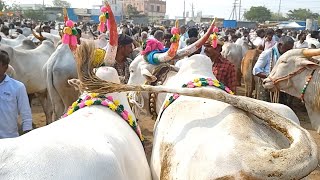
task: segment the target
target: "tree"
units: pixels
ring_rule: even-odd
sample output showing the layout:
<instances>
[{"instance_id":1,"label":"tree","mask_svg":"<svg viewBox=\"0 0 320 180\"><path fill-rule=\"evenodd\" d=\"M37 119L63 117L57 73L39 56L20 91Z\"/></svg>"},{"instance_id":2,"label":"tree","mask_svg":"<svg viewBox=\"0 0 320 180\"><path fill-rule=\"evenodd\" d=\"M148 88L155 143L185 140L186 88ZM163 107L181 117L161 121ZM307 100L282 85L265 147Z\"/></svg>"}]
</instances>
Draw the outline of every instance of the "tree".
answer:
<instances>
[{"instance_id":1,"label":"tree","mask_svg":"<svg viewBox=\"0 0 320 180\"><path fill-rule=\"evenodd\" d=\"M0 11L3 11L5 9L6 5L4 1L0 0Z\"/></svg>"},{"instance_id":2,"label":"tree","mask_svg":"<svg viewBox=\"0 0 320 180\"><path fill-rule=\"evenodd\" d=\"M37 10L30 9L23 11L23 15L25 18L29 18L35 20L44 20L46 19L46 15L45 15L43 10Z\"/></svg>"},{"instance_id":3,"label":"tree","mask_svg":"<svg viewBox=\"0 0 320 180\"><path fill-rule=\"evenodd\" d=\"M309 18L313 19L317 19L320 15L318 13L314 13L308 9L304 9L298 8L300 9L296 9L288 11L287 15L289 19L294 20L305 20Z\"/></svg>"},{"instance_id":4,"label":"tree","mask_svg":"<svg viewBox=\"0 0 320 180\"><path fill-rule=\"evenodd\" d=\"M256 6L258 7L251 7L250 10L244 13L244 17L248 20L253 21L263 22L271 19L271 11L265 7L261 6Z\"/></svg>"},{"instance_id":5,"label":"tree","mask_svg":"<svg viewBox=\"0 0 320 180\"><path fill-rule=\"evenodd\" d=\"M271 15L271 19L269 20L274 21L286 21L289 19L286 17L284 17L282 13L278 14L279 13L273 13L272 11Z\"/></svg>"},{"instance_id":6,"label":"tree","mask_svg":"<svg viewBox=\"0 0 320 180\"><path fill-rule=\"evenodd\" d=\"M72 6L71 5L68 1L64 0L54 0L52 1L54 6L59 7L64 7L68 8Z\"/></svg>"},{"instance_id":7,"label":"tree","mask_svg":"<svg viewBox=\"0 0 320 180\"><path fill-rule=\"evenodd\" d=\"M127 6L127 14L129 17L130 18L134 16L138 16L141 12L137 10L138 9L130 4L128 5Z\"/></svg>"}]
</instances>

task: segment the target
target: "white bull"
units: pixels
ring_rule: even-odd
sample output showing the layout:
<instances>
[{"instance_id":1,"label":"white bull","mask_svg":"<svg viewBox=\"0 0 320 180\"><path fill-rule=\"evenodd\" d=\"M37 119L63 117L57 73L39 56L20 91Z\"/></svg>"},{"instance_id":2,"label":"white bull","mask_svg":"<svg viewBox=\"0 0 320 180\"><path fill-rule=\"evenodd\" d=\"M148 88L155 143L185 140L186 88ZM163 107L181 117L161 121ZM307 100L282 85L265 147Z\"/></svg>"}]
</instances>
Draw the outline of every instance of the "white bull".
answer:
<instances>
[{"instance_id":1,"label":"white bull","mask_svg":"<svg viewBox=\"0 0 320 180\"><path fill-rule=\"evenodd\" d=\"M47 126L36 129L18 138L6 139L0 140L0 179L45 179L49 180L64 179L76 180L77 179L95 179L124 180L128 179L137 180L151 180L151 175L143 147L137 135L125 121L115 112L106 107L93 105L93 106L83 108L66 117ZM116 70L112 68L103 68L98 70L108 81L120 83ZM127 111L132 115L125 93L113 93L106 96L112 96L115 100L119 100Z\"/></svg>"},{"instance_id":2,"label":"white bull","mask_svg":"<svg viewBox=\"0 0 320 180\"><path fill-rule=\"evenodd\" d=\"M57 120L67 109L70 104L77 99L78 92L74 88L70 87L67 83L68 79L72 79L77 78L78 74L77 73L76 64L74 56L68 45L62 44L56 50L52 55L44 67L44 71L49 94L53 107L54 115L53 120ZM105 64L112 65L114 61L117 50L118 40L118 35L116 29L116 22L110 8L109 15L110 27L109 31L111 31L110 36L110 42L108 42L108 47L106 48ZM106 40L105 38L94 41L96 48L101 48L96 44L104 44ZM81 42L85 44L93 40L86 40Z\"/></svg>"},{"instance_id":3,"label":"white bull","mask_svg":"<svg viewBox=\"0 0 320 180\"><path fill-rule=\"evenodd\" d=\"M307 131L297 130L296 127L287 127L289 132L297 131L295 132L307 133L308 140L306 143L303 137L293 140L302 146L298 148L290 145L289 141L280 133L271 128L255 116L249 113L238 109L228 104L218 101L201 98L180 96L177 100L170 105L163 113L161 109L157 112L162 116L158 116L154 131L154 139L152 156L150 163L153 179L157 180L160 179L196 179L203 180L224 178L237 179L273 179L277 178L282 179L302 178L306 176L316 168L317 164L317 153L316 146L310 135ZM164 85L172 90L180 87L184 84L193 79L202 77L215 79L211 69L212 65L211 61L208 57L200 55L195 55L186 60L176 75L168 78ZM279 104L273 104L251 99L257 106L262 105L280 114L294 122L293 124L299 124L299 120L292 110L286 106ZM312 146L312 152L314 153L311 158L309 153L304 154L300 148L307 150ZM158 107L162 106L164 100L158 100L156 103ZM134 61L140 61L140 58Z\"/></svg>"},{"instance_id":4,"label":"white bull","mask_svg":"<svg viewBox=\"0 0 320 180\"><path fill-rule=\"evenodd\" d=\"M221 55L225 58L227 59L235 65L237 77L237 81L238 85L241 85L241 63L244 56L244 54L243 53L247 51L243 50L244 46L245 45L241 45L227 42L223 45Z\"/></svg>"},{"instance_id":5,"label":"white bull","mask_svg":"<svg viewBox=\"0 0 320 180\"><path fill-rule=\"evenodd\" d=\"M52 112L51 105L50 101L48 101L46 81L44 75L42 71L44 65L47 61L55 49L53 45L50 41L43 41L42 45L41 45L35 49L29 50L17 50L11 47L3 45L0 48L8 53L10 58L10 64L14 69L16 73L16 79L23 83L26 87L28 94L36 94L39 99L45 113L47 121L47 123L50 123L51 119Z\"/></svg>"},{"instance_id":6,"label":"white bull","mask_svg":"<svg viewBox=\"0 0 320 180\"><path fill-rule=\"evenodd\" d=\"M1 44L7 45L13 47L20 45L23 41L23 40L27 39L24 35L20 34L19 36L18 34L18 37L14 39L4 38L2 36L0 43Z\"/></svg>"},{"instance_id":7,"label":"white bull","mask_svg":"<svg viewBox=\"0 0 320 180\"><path fill-rule=\"evenodd\" d=\"M53 108L53 120L57 120L67 109L69 105L77 99L79 92L77 91L67 83L68 79L77 78L76 62L73 54L68 45L64 44L61 44L50 57L48 61L44 66L43 70L45 75L49 95Z\"/></svg>"},{"instance_id":8,"label":"white bull","mask_svg":"<svg viewBox=\"0 0 320 180\"><path fill-rule=\"evenodd\" d=\"M310 50L295 49L287 52L280 57L272 71L268 77L263 81L263 86L268 89L278 89L298 98L302 98L301 94L307 81L310 76L311 78L309 83L306 87L305 92L303 99L311 122L312 127L320 134L320 77L319 79L320 68L319 64L320 60L320 49ZM314 71L313 75L311 73Z\"/></svg>"}]
</instances>

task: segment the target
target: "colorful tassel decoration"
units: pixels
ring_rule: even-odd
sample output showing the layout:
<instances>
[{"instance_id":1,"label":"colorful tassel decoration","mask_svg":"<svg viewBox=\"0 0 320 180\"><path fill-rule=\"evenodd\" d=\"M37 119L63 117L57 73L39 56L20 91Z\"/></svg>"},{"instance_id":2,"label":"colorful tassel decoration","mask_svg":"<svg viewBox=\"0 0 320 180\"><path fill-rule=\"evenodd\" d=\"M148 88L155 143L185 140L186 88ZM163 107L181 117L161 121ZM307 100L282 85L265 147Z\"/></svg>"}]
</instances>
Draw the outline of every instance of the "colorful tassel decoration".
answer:
<instances>
[{"instance_id":1,"label":"colorful tassel decoration","mask_svg":"<svg viewBox=\"0 0 320 180\"><path fill-rule=\"evenodd\" d=\"M67 44L68 44L71 50L74 51L77 47L77 39L76 35L78 34L77 30L74 28L74 24L71 20L67 20L65 23L65 28L64 26L63 32L64 34L62 39L62 43Z\"/></svg>"},{"instance_id":2,"label":"colorful tassel decoration","mask_svg":"<svg viewBox=\"0 0 320 180\"><path fill-rule=\"evenodd\" d=\"M101 33L105 33L107 31L106 26L109 30L110 25L108 21L109 17L108 11L108 7L107 6L103 6L100 11L101 11L102 14L99 17L99 22L100 20L99 27L100 28L98 28Z\"/></svg>"}]
</instances>

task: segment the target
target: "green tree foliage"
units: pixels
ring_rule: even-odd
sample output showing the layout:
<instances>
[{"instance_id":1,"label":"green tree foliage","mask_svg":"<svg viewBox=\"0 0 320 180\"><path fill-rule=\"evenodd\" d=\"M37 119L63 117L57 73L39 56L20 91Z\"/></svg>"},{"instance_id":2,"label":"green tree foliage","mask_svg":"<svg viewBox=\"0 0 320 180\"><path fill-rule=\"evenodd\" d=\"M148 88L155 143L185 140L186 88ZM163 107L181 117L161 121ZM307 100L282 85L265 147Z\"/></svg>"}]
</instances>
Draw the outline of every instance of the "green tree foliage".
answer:
<instances>
[{"instance_id":1,"label":"green tree foliage","mask_svg":"<svg viewBox=\"0 0 320 180\"><path fill-rule=\"evenodd\" d=\"M31 9L23 11L23 15L25 18L29 18L35 20L44 20L46 19L46 15L45 15L43 10L36 10Z\"/></svg>"},{"instance_id":2,"label":"green tree foliage","mask_svg":"<svg viewBox=\"0 0 320 180\"><path fill-rule=\"evenodd\" d=\"M130 4L128 5L127 6L127 14L129 17L129 18L140 15L140 11L138 11L136 7L135 7Z\"/></svg>"},{"instance_id":3,"label":"green tree foliage","mask_svg":"<svg viewBox=\"0 0 320 180\"><path fill-rule=\"evenodd\" d=\"M287 15L289 19L294 20L305 20L309 18L316 19L320 16L318 13L314 13L309 9L304 9L298 8L300 9L296 9L288 11Z\"/></svg>"},{"instance_id":4,"label":"green tree foliage","mask_svg":"<svg viewBox=\"0 0 320 180\"><path fill-rule=\"evenodd\" d=\"M248 20L252 21L263 22L271 19L272 15L270 10L263 6L259 6L255 7L251 7L250 10L244 13L244 17Z\"/></svg>"},{"instance_id":5,"label":"green tree foliage","mask_svg":"<svg viewBox=\"0 0 320 180\"><path fill-rule=\"evenodd\" d=\"M72 6L71 5L68 1L64 0L53 0L52 2L54 6L59 7L64 7L68 8Z\"/></svg>"},{"instance_id":6,"label":"green tree foliage","mask_svg":"<svg viewBox=\"0 0 320 180\"><path fill-rule=\"evenodd\" d=\"M6 5L4 1L0 0L0 11L6 10L5 9Z\"/></svg>"},{"instance_id":7,"label":"green tree foliage","mask_svg":"<svg viewBox=\"0 0 320 180\"><path fill-rule=\"evenodd\" d=\"M281 14L275 13L272 12L271 15L271 19L269 20L274 21L287 21L288 19L288 18L283 16L283 14L279 13Z\"/></svg>"}]
</instances>

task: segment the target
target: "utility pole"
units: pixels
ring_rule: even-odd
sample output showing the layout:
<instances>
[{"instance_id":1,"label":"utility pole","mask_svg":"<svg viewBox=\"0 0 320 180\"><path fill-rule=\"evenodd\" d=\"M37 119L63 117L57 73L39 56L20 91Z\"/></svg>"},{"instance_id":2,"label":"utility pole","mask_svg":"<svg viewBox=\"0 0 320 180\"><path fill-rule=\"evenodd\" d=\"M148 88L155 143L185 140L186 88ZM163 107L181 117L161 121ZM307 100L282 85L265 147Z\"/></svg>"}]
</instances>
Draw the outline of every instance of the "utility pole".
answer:
<instances>
[{"instance_id":1,"label":"utility pole","mask_svg":"<svg viewBox=\"0 0 320 180\"><path fill-rule=\"evenodd\" d=\"M278 16L278 23L280 20L280 16L281 6L281 2L283 1L280 0L279 3Z\"/></svg>"},{"instance_id":2,"label":"utility pole","mask_svg":"<svg viewBox=\"0 0 320 180\"><path fill-rule=\"evenodd\" d=\"M230 15L229 20L237 20L237 1L239 0L234 0L233 7L233 9Z\"/></svg>"},{"instance_id":3,"label":"utility pole","mask_svg":"<svg viewBox=\"0 0 320 180\"><path fill-rule=\"evenodd\" d=\"M239 14L238 19L240 22L241 18L241 0L239 0Z\"/></svg>"},{"instance_id":4,"label":"utility pole","mask_svg":"<svg viewBox=\"0 0 320 180\"><path fill-rule=\"evenodd\" d=\"M192 10L192 20L194 20L194 6L193 2L191 6Z\"/></svg>"},{"instance_id":5,"label":"utility pole","mask_svg":"<svg viewBox=\"0 0 320 180\"><path fill-rule=\"evenodd\" d=\"M184 5L183 18L187 17L186 16L185 5L185 0L184 1Z\"/></svg>"}]
</instances>

